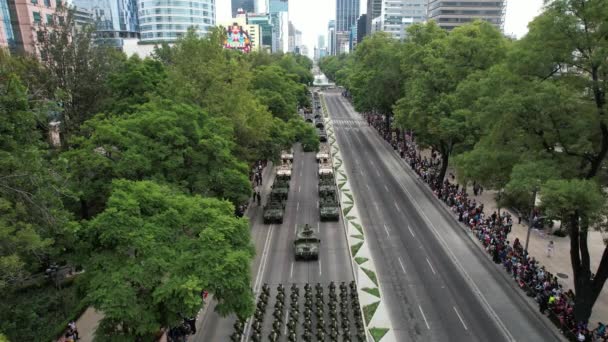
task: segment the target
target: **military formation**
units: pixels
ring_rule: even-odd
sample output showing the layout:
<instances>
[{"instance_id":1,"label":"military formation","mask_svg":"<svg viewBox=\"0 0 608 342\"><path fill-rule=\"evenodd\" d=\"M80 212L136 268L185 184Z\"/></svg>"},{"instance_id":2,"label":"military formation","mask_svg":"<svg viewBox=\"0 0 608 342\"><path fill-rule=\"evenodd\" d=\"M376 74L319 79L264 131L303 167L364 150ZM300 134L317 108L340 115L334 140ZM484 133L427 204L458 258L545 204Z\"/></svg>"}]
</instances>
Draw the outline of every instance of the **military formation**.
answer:
<instances>
[{"instance_id":1,"label":"military formation","mask_svg":"<svg viewBox=\"0 0 608 342\"><path fill-rule=\"evenodd\" d=\"M285 210L285 206L287 201L289 192L293 158L293 153L289 154L283 152L282 156L285 156L280 166L278 166L276 176L266 203L263 208L263 222L266 224L276 223L277 224L282 224Z\"/></svg>"},{"instance_id":2,"label":"military formation","mask_svg":"<svg viewBox=\"0 0 608 342\"><path fill-rule=\"evenodd\" d=\"M304 285L302 294L301 288L294 284L288 290L280 283L276 288L274 299L274 309L269 318L266 310L272 301L271 294L272 290L268 284L263 284L257 303L255 313L247 330L246 321L238 320L234 325L234 331L230 338L232 342L241 341L244 333L253 342L269 341L273 342L280 341L294 342L299 341L310 342L314 341L347 342L364 342L366 339L360 304L358 300L356 284L353 280L347 285L344 281L338 286L332 281L326 288L318 282L314 287L308 283ZM272 321L269 327L265 330L265 322Z\"/></svg>"}]
</instances>

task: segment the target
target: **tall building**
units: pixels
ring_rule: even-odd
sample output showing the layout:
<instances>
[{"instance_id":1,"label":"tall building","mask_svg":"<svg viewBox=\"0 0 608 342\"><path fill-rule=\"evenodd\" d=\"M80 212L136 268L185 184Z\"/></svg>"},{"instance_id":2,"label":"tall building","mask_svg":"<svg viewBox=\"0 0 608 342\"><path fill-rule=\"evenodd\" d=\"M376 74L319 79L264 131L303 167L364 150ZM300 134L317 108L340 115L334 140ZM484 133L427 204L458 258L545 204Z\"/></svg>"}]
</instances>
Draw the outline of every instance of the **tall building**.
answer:
<instances>
[{"instance_id":1,"label":"tall building","mask_svg":"<svg viewBox=\"0 0 608 342\"><path fill-rule=\"evenodd\" d=\"M366 32L371 35L372 29L372 22L375 18L380 17L382 8L382 0L367 0L367 7L366 28Z\"/></svg>"},{"instance_id":2,"label":"tall building","mask_svg":"<svg viewBox=\"0 0 608 342\"><path fill-rule=\"evenodd\" d=\"M15 45L15 40L14 36L11 22L11 18L8 4L7 0L0 0L0 48L5 48L14 49Z\"/></svg>"},{"instance_id":3,"label":"tall building","mask_svg":"<svg viewBox=\"0 0 608 342\"><path fill-rule=\"evenodd\" d=\"M380 30L389 33L393 38L402 39L406 36L407 29L411 24L425 21L427 12L426 8L428 0L384 0L381 7L380 26L381 26Z\"/></svg>"},{"instance_id":4,"label":"tall building","mask_svg":"<svg viewBox=\"0 0 608 342\"><path fill-rule=\"evenodd\" d=\"M336 32L346 32L351 30L351 27L356 25L357 18L359 17L359 10L360 4L359 0L336 0Z\"/></svg>"},{"instance_id":5,"label":"tall building","mask_svg":"<svg viewBox=\"0 0 608 342\"><path fill-rule=\"evenodd\" d=\"M319 49L325 48L325 36L323 35L319 35L318 37L318 41L317 46Z\"/></svg>"},{"instance_id":6,"label":"tall building","mask_svg":"<svg viewBox=\"0 0 608 342\"><path fill-rule=\"evenodd\" d=\"M327 50L328 55L336 55L336 24L335 20L330 20L328 24L328 52Z\"/></svg>"},{"instance_id":7,"label":"tall building","mask_svg":"<svg viewBox=\"0 0 608 342\"><path fill-rule=\"evenodd\" d=\"M289 11L288 0L269 0L268 5L268 12L271 18L271 22L273 26L273 37L272 52L285 52L289 51L289 17L288 13Z\"/></svg>"},{"instance_id":8,"label":"tall building","mask_svg":"<svg viewBox=\"0 0 608 342\"><path fill-rule=\"evenodd\" d=\"M63 5L60 0L9 0L8 5L14 41L14 51L19 53L38 54L37 43L37 31L43 27L54 25L56 8Z\"/></svg>"},{"instance_id":9,"label":"tall building","mask_svg":"<svg viewBox=\"0 0 608 342\"><path fill-rule=\"evenodd\" d=\"M95 34L97 43L115 47L122 48L124 39L135 39L139 38L139 28L137 6L136 0L74 0L73 3L77 9L84 10L90 13L96 30Z\"/></svg>"},{"instance_id":10,"label":"tall building","mask_svg":"<svg viewBox=\"0 0 608 342\"><path fill-rule=\"evenodd\" d=\"M465 2L449 0L429 0L428 5L428 19L436 21L439 26L445 29L450 30L454 28L478 19L490 22L500 29L503 29L506 7L506 0L478 0Z\"/></svg>"},{"instance_id":11,"label":"tall building","mask_svg":"<svg viewBox=\"0 0 608 342\"><path fill-rule=\"evenodd\" d=\"M365 36L369 34L367 30L367 16L366 14L362 14L357 21L357 33L356 40L357 44L361 42Z\"/></svg>"},{"instance_id":12,"label":"tall building","mask_svg":"<svg viewBox=\"0 0 608 342\"><path fill-rule=\"evenodd\" d=\"M252 13L255 11L254 0L233 0L231 1L232 11L232 17L236 17L238 13L238 10L241 9L245 12L248 13Z\"/></svg>"},{"instance_id":13,"label":"tall building","mask_svg":"<svg viewBox=\"0 0 608 342\"><path fill-rule=\"evenodd\" d=\"M190 27L196 28L199 35L205 35L215 24L215 0L192 0L188 1L166 0L138 0L139 7L138 9L141 43L153 43L163 41L173 42L185 34Z\"/></svg>"},{"instance_id":14,"label":"tall building","mask_svg":"<svg viewBox=\"0 0 608 342\"><path fill-rule=\"evenodd\" d=\"M273 28L269 14L251 13L247 13L247 23L251 25L258 25L259 29L259 33L260 39L259 38L260 49L270 51L272 51L273 33Z\"/></svg>"}]
</instances>

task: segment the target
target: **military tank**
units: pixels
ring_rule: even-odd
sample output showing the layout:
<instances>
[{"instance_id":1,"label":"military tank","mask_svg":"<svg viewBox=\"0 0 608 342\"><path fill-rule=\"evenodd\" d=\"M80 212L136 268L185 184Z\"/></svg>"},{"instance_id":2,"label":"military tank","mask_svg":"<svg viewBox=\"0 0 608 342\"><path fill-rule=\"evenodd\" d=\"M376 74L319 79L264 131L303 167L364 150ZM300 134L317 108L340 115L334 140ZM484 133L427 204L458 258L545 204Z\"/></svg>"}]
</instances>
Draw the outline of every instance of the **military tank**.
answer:
<instances>
[{"instance_id":1,"label":"military tank","mask_svg":"<svg viewBox=\"0 0 608 342\"><path fill-rule=\"evenodd\" d=\"M339 214L340 206L337 199L335 195L328 194L320 198L319 204L320 216L320 221L339 221Z\"/></svg>"},{"instance_id":2,"label":"military tank","mask_svg":"<svg viewBox=\"0 0 608 342\"><path fill-rule=\"evenodd\" d=\"M320 162L322 160L329 160L330 156L330 152L329 145L325 144L320 144L319 148L319 152L316 154L316 158L317 162Z\"/></svg>"},{"instance_id":3,"label":"military tank","mask_svg":"<svg viewBox=\"0 0 608 342\"><path fill-rule=\"evenodd\" d=\"M324 129L317 129L317 133L319 137L319 141L322 142L327 142L327 134Z\"/></svg>"},{"instance_id":4,"label":"military tank","mask_svg":"<svg viewBox=\"0 0 608 342\"><path fill-rule=\"evenodd\" d=\"M281 178L276 178L272 186L271 195L273 199L275 198L280 200L283 201L287 200L289 191L290 184L289 179Z\"/></svg>"},{"instance_id":5,"label":"military tank","mask_svg":"<svg viewBox=\"0 0 608 342\"><path fill-rule=\"evenodd\" d=\"M319 177L324 176L331 175L333 178L333 168L329 160L324 158L320 160L319 167Z\"/></svg>"},{"instance_id":6,"label":"military tank","mask_svg":"<svg viewBox=\"0 0 608 342\"><path fill-rule=\"evenodd\" d=\"M321 129L319 130L324 130L324 123L322 119L320 118L315 118L314 123L316 128Z\"/></svg>"},{"instance_id":7,"label":"military tank","mask_svg":"<svg viewBox=\"0 0 608 342\"><path fill-rule=\"evenodd\" d=\"M321 241L318 237L317 233L309 224L298 226L296 236L294 243L294 247L295 259L298 260L318 259L319 249L320 243Z\"/></svg>"},{"instance_id":8,"label":"military tank","mask_svg":"<svg viewBox=\"0 0 608 342\"><path fill-rule=\"evenodd\" d=\"M275 223L282 224L283 221L284 209L285 206L283 202L275 199L271 198L269 203L266 204L263 208L263 222L266 224Z\"/></svg>"},{"instance_id":9,"label":"military tank","mask_svg":"<svg viewBox=\"0 0 608 342\"><path fill-rule=\"evenodd\" d=\"M286 150L281 152L281 157L283 164L288 163L286 162L293 163L294 157L293 151L291 150Z\"/></svg>"},{"instance_id":10,"label":"military tank","mask_svg":"<svg viewBox=\"0 0 608 342\"><path fill-rule=\"evenodd\" d=\"M292 171L292 164L289 162L285 162L276 167L276 173L277 179L288 179L288 181L291 177Z\"/></svg>"}]
</instances>

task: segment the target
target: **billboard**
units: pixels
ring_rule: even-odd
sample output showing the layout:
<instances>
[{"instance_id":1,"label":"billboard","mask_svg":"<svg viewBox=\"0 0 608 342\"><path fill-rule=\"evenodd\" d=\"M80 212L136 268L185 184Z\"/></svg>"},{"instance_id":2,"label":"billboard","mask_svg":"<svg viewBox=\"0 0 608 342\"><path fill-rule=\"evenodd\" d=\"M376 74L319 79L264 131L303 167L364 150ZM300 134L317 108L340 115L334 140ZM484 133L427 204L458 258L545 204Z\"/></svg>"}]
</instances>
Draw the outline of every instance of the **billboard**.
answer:
<instances>
[{"instance_id":1,"label":"billboard","mask_svg":"<svg viewBox=\"0 0 608 342\"><path fill-rule=\"evenodd\" d=\"M241 26L237 23L234 23L227 28L227 37L224 46L226 48L239 50L245 53L249 53L252 47L251 40L247 31L243 29L243 26Z\"/></svg>"}]
</instances>

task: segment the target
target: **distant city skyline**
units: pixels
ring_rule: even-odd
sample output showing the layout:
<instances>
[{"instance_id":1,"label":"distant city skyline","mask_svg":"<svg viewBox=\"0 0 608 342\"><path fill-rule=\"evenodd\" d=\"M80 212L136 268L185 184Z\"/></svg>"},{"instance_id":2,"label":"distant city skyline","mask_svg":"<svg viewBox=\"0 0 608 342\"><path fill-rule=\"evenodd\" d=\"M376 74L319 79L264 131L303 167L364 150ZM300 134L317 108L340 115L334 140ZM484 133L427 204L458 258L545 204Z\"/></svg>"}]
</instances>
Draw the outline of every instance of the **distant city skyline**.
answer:
<instances>
[{"instance_id":1,"label":"distant city skyline","mask_svg":"<svg viewBox=\"0 0 608 342\"><path fill-rule=\"evenodd\" d=\"M313 49L318 41L318 35L327 35L327 24L330 19L335 19L336 2L331 0L289 0L290 19L297 28L302 31L303 43L308 46L309 54L312 54ZM507 13L505 21L505 34L514 36L520 38L527 33L527 25L535 16L539 14L542 7L543 0L508 0L507 5ZM218 21L231 17L231 0L220 0L216 2ZM360 9L361 14L367 13L367 0L361 0Z\"/></svg>"}]
</instances>

